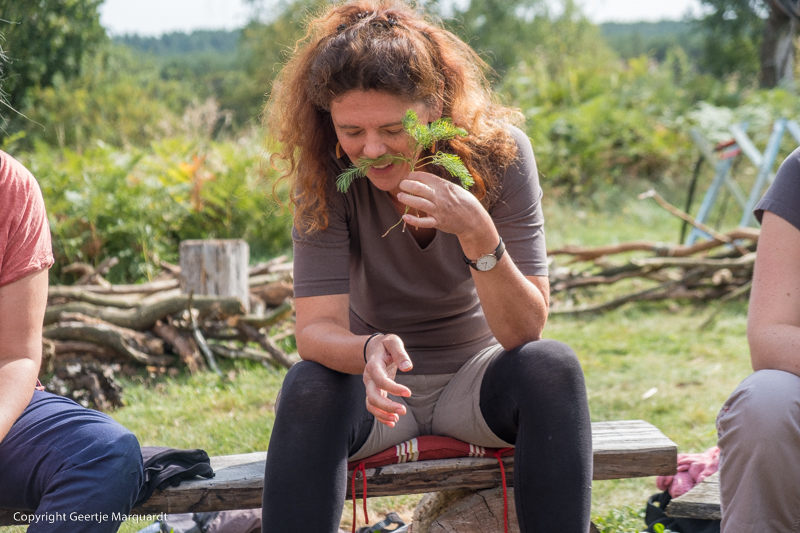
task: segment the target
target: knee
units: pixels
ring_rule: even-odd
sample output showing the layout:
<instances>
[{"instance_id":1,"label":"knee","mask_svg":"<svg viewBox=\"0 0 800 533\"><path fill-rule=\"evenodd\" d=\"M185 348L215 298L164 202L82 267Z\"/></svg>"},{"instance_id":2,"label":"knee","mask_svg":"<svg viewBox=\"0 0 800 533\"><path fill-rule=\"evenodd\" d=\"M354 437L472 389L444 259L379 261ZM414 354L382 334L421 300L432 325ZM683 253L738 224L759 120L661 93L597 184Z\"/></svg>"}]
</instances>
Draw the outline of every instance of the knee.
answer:
<instances>
[{"instance_id":1,"label":"knee","mask_svg":"<svg viewBox=\"0 0 800 533\"><path fill-rule=\"evenodd\" d=\"M121 506L130 505L136 500L144 479L142 454L139 442L133 433L111 419L106 422L91 425L82 429L76 437L76 442L80 439L83 449L73 457L75 476L88 479L103 480L99 485L103 487L103 491L107 498L118 500Z\"/></svg>"},{"instance_id":2,"label":"knee","mask_svg":"<svg viewBox=\"0 0 800 533\"><path fill-rule=\"evenodd\" d=\"M280 393L280 401L281 411L291 408L293 416L297 416L298 409L309 413L321 413L339 409L346 406L353 400L354 392L361 383L361 377L342 373L332 370L318 363L309 361L301 361L293 366L286 375Z\"/></svg>"},{"instance_id":3,"label":"knee","mask_svg":"<svg viewBox=\"0 0 800 533\"><path fill-rule=\"evenodd\" d=\"M549 383L568 383L578 380L583 385L583 371L576 353L567 345L558 341L547 339L544 339L528 343L508 352L512 372L527 380L534 379L538 376L545 377Z\"/></svg>"},{"instance_id":4,"label":"knee","mask_svg":"<svg viewBox=\"0 0 800 533\"><path fill-rule=\"evenodd\" d=\"M726 402L718 415L717 424L721 447L733 440L740 443L750 440L759 441L766 439L772 441L777 440L788 442L800 439L800 427L797 422L800 418L800 378L790 373L774 370L760 370L745 379Z\"/></svg>"}]
</instances>

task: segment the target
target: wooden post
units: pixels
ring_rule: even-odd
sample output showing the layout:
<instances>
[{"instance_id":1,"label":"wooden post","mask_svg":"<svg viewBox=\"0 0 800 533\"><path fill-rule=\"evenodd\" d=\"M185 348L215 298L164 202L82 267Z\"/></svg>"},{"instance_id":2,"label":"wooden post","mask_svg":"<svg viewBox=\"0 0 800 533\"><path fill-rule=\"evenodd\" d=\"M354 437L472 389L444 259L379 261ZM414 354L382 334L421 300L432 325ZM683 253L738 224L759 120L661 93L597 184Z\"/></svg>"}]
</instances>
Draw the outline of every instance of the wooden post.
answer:
<instances>
[{"instance_id":1,"label":"wooden post","mask_svg":"<svg viewBox=\"0 0 800 533\"><path fill-rule=\"evenodd\" d=\"M243 303L245 311L249 313L249 287L248 283L249 247L245 240L192 240L182 241L180 245L180 264L181 270L180 285L182 293L189 294L192 290L197 295L231 296L239 298Z\"/></svg>"}]
</instances>

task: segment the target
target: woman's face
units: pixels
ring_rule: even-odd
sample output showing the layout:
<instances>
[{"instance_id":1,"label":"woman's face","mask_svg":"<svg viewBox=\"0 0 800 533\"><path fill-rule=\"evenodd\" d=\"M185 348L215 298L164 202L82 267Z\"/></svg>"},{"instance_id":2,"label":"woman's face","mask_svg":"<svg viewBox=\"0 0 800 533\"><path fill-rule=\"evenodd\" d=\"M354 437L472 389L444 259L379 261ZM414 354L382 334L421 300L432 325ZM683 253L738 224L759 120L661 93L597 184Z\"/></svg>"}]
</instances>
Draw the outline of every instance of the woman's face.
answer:
<instances>
[{"instance_id":1,"label":"woman's face","mask_svg":"<svg viewBox=\"0 0 800 533\"><path fill-rule=\"evenodd\" d=\"M402 120L409 108L415 111L421 123L428 123L439 118L442 112L430 109L423 101L411 102L385 92L353 90L333 101L331 105L331 114L334 127L342 149L353 162L363 158L375 158L388 153L412 156L409 144L410 137L403 129ZM368 179L379 189L390 192L394 197L399 191L399 184L410 170L407 164L391 164L387 163L379 167L373 165L367 173Z\"/></svg>"}]
</instances>

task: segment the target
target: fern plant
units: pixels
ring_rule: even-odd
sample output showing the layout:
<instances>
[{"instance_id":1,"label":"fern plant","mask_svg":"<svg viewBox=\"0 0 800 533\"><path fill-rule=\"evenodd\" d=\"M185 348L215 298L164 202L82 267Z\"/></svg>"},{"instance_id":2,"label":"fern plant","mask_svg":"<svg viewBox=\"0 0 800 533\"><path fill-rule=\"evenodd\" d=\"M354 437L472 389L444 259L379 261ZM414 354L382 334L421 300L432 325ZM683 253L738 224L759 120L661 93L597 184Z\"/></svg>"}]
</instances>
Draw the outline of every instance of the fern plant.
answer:
<instances>
[{"instance_id":1,"label":"fern plant","mask_svg":"<svg viewBox=\"0 0 800 533\"><path fill-rule=\"evenodd\" d=\"M400 154L385 154L376 158L361 158L337 177L337 189L341 192L346 192L355 179L366 176L369 169L373 166L387 163L407 163L412 171L429 164L441 166L452 176L458 178L463 188L467 189L474 184L474 180L461 160L459 156L438 151L430 156L420 157L423 150L431 149L437 142L468 135L467 131L462 128L455 126L450 118L441 118L428 125L420 123L418 117L414 111L409 109L402 120L403 127L410 137L411 157ZM401 222L391 227L384 236ZM404 215L410 209L407 206Z\"/></svg>"}]
</instances>

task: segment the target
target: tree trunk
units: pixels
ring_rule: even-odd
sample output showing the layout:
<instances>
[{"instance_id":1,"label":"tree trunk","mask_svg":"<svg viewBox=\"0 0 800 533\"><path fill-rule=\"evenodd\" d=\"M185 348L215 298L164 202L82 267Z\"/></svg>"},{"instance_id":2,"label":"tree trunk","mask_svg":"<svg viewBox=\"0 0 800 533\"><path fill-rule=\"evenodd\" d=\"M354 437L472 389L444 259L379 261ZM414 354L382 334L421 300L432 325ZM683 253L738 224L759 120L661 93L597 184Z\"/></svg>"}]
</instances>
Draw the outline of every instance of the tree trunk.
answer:
<instances>
[{"instance_id":1,"label":"tree trunk","mask_svg":"<svg viewBox=\"0 0 800 533\"><path fill-rule=\"evenodd\" d=\"M189 294L192 290L197 295L232 296L241 300L246 312L249 312L249 247L244 240L187 240L180 243L180 263L181 271L180 284L183 294Z\"/></svg>"},{"instance_id":2,"label":"tree trunk","mask_svg":"<svg viewBox=\"0 0 800 533\"><path fill-rule=\"evenodd\" d=\"M768 0L770 12L765 24L760 53L760 62L759 83L762 88L773 88L778 86L790 85L794 80L794 65L796 32L798 21L797 16L789 15L777 0ZM792 3L797 4L797 0L787 0L782 3ZM796 13L798 9L795 5L794 12Z\"/></svg>"},{"instance_id":3,"label":"tree trunk","mask_svg":"<svg viewBox=\"0 0 800 533\"><path fill-rule=\"evenodd\" d=\"M426 494L420 502L414 512L412 529L413 533L503 533L505 520L503 490L500 486L492 489L474 491L469 489L449 490ZM520 533L514 501L514 489L509 487L507 491L508 517L508 533ZM590 523L588 533L598 533L597 527Z\"/></svg>"}]
</instances>

